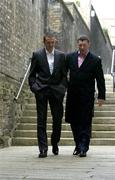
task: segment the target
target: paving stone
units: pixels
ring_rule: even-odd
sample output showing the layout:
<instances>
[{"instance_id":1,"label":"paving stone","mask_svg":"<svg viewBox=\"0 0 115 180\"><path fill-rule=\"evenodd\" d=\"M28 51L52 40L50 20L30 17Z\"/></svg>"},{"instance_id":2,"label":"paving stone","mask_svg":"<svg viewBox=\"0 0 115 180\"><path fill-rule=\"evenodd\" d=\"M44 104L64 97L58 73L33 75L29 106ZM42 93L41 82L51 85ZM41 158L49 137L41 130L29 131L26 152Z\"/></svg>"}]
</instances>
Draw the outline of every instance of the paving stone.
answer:
<instances>
[{"instance_id":1,"label":"paving stone","mask_svg":"<svg viewBox=\"0 0 115 180\"><path fill-rule=\"evenodd\" d=\"M115 178L115 147L113 146L90 146L90 148L87 154L87 157L83 158L81 158L77 156L73 156L72 154L74 147L75 146L62 146L58 148L60 148L60 152L59 156L54 156L51 151L51 146L49 147L48 156L47 158L41 159L37 157L38 155L38 150L37 146L17 146L19 147L13 146L15 147L3 148L5 149L0 149L0 180L11 180L25 179L32 180L91 180L114 180Z\"/></svg>"}]
</instances>

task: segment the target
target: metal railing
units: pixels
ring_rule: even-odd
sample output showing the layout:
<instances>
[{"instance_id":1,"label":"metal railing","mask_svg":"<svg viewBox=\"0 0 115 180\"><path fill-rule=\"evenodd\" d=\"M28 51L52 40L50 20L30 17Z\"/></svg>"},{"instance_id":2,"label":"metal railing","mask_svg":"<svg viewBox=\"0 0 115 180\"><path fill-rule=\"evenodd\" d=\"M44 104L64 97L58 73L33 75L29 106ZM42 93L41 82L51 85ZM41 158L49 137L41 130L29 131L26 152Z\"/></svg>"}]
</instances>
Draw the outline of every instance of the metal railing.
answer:
<instances>
[{"instance_id":1,"label":"metal railing","mask_svg":"<svg viewBox=\"0 0 115 180\"><path fill-rule=\"evenodd\" d=\"M29 71L30 70L31 62L31 58L29 58L29 64L27 69L24 75L24 77L21 84L17 94L14 98L14 100L17 100L19 97L21 92L26 79Z\"/></svg>"},{"instance_id":2,"label":"metal railing","mask_svg":"<svg viewBox=\"0 0 115 180\"><path fill-rule=\"evenodd\" d=\"M115 50L114 48L112 55L112 59L111 70L111 74L113 78L113 93L115 90Z\"/></svg>"}]
</instances>

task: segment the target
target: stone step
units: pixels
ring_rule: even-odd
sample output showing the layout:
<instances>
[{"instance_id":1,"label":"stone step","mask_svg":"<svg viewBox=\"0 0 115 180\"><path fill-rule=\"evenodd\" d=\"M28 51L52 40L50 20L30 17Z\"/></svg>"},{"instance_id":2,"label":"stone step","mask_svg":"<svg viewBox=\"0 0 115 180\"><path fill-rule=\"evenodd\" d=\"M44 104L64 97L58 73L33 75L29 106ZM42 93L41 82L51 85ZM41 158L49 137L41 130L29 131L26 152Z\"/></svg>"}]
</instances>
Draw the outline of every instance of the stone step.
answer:
<instances>
[{"instance_id":1,"label":"stone step","mask_svg":"<svg viewBox=\"0 0 115 180\"><path fill-rule=\"evenodd\" d=\"M115 97L115 92L110 92L112 91L108 92L110 91L107 92L106 90L106 96L107 98L111 97ZM34 94L31 94L31 95L28 100L31 102L33 99L35 103L35 98ZM65 97L66 99L66 94L68 93L65 93ZM97 93L96 92L96 94L97 94Z\"/></svg>"},{"instance_id":2,"label":"stone step","mask_svg":"<svg viewBox=\"0 0 115 180\"><path fill-rule=\"evenodd\" d=\"M113 80L106 80L105 82L106 86L112 85L110 86L113 87Z\"/></svg>"},{"instance_id":3,"label":"stone step","mask_svg":"<svg viewBox=\"0 0 115 180\"><path fill-rule=\"evenodd\" d=\"M115 117L115 111L111 110L112 111L108 110L110 111L106 110L105 112L105 110L101 110L101 107L100 110L97 111L97 109L94 113L95 118L96 117L100 117L98 116L103 117L101 116L106 117L112 117L110 116ZM26 110L24 113L24 117L28 116L33 117L35 116L36 118L36 110ZM49 110L47 113L48 117L52 116L51 115L51 113Z\"/></svg>"},{"instance_id":4,"label":"stone step","mask_svg":"<svg viewBox=\"0 0 115 180\"><path fill-rule=\"evenodd\" d=\"M101 107L98 106L98 104L95 104L95 110L101 110L99 111L104 110L115 110L115 104L105 104ZM34 111L32 110L36 111L36 105L34 104L28 104L28 107L27 105L26 110L27 110L30 111L28 110ZM64 105L64 107L65 107L65 106ZM50 109L50 108L49 107L49 109Z\"/></svg>"},{"instance_id":5,"label":"stone step","mask_svg":"<svg viewBox=\"0 0 115 180\"><path fill-rule=\"evenodd\" d=\"M108 80L113 79L113 76L110 74L104 74L104 78L106 79L110 79Z\"/></svg>"},{"instance_id":6,"label":"stone step","mask_svg":"<svg viewBox=\"0 0 115 180\"><path fill-rule=\"evenodd\" d=\"M37 145L37 138L30 138L26 137L24 138L20 137L20 139L18 136L17 138L13 138L12 141L12 145L19 146L33 146ZM91 138L91 143L89 144L94 145L106 145L111 146L115 145L115 138L93 138L92 140ZM71 145L75 146L75 144L73 140L73 138L61 138L59 145L69 145L67 146ZM48 138L48 145L51 145L50 140L50 138Z\"/></svg>"},{"instance_id":7,"label":"stone step","mask_svg":"<svg viewBox=\"0 0 115 180\"><path fill-rule=\"evenodd\" d=\"M115 109L115 104L104 104L103 106L99 107L98 104L95 104L94 108L95 112L96 110L105 111L103 110L107 111L105 110L110 111L114 111Z\"/></svg>"},{"instance_id":8,"label":"stone step","mask_svg":"<svg viewBox=\"0 0 115 180\"><path fill-rule=\"evenodd\" d=\"M110 111L111 110L107 111L102 110L104 111L101 110L99 111L95 111L94 114L95 117L115 117L115 111L112 110Z\"/></svg>"},{"instance_id":9,"label":"stone step","mask_svg":"<svg viewBox=\"0 0 115 180\"><path fill-rule=\"evenodd\" d=\"M115 131L92 131L92 138L115 138ZM37 135L37 131L35 130L17 130L15 133L15 137L36 137ZM65 138L72 138L73 136L71 131L62 131L61 134L62 137ZM52 132L52 130L48 130L47 133L48 137L50 137Z\"/></svg>"},{"instance_id":10,"label":"stone step","mask_svg":"<svg viewBox=\"0 0 115 180\"><path fill-rule=\"evenodd\" d=\"M113 85L108 83L107 85L106 83L106 92L109 92L109 90L113 90Z\"/></svg>"},{"instance_id":11,"label":"stone step","mask_svg":"<svg viewBox=\"0 0 115 180\"><path fill-rule=\"evenodd\" d=\"M115 124L92 124L92 130L103 131L115 131ZM22 123L18 125L17 130L36 130L37 126L37 124L35 123ZM62 126L62 130L66 130L71 131L71 128L69 124L65 123L63 123ZM47 129L50 130L52 130L52 123L48 123L47 125Z\"/></svg>"},{"instance_id":12,"label":"stone step","mask_svg":"<svg viewBox=\"0 0 115 180\"><path fill-rule=\"evenodd\" d=\"M113 93L113 79L111 75L105 75L106 91L106 99L105 104L101 107L98 106L97 101L96 99L95 103L94 112L95 117L93 118L92 131L91 145L115 145L115 93ZM29 100L29 102L26 107L25 111L21 120L21 124L18 125L16 129L15 136L12 140L14 146L15 145L37 145L36 131L37 125L36 121L37 119L36 107L35 98L33 94L31 93L32 96ZM74 145L73 137L70 126L69 124L65 123L64 118L63 118L61 138L60 145ZM48 138L48 143L50 146L50 140L52 129L52 119L50 110L48 110L47 130ZM64 102L64 106L65 106L66 96L65 94ZM96 98L97 96L98 92L97 94L96 92Z\"/></svg>"},{"instance_id":13,"label":"stone step","mask_svg":"<svg viewBox=\"0 0 115 180\"><path fill-rule=\"evenodd\" d=\"M94 117L93 119L93 123L102 124L100 123L104 124L108 124L111 123L109 124L115 123L115 117L111 117L107 116L109 117ZM35 116L31 117L30 116L26 116L22 118L21 122L25 123L29 122L27 123L34 123L38 120L37 119ZM47 122L52 122L52 118L50 117L48 117L47 120ZM64 123L64 119L63 117L63 121Z\"/></svg>"},{"instance_id":14,"label":"stone step","mask_svg":"<svg viewBox=\"0 0 115 180\"><path fill-rule=\"evenodd\" d=\"M115 97L113 96L109 96L111 97L107 97L104 103L105 104L115 104ZM31 99L30 101L29 99L29 104L25 106L28 107L30 103L30 105L33 104L36 109L36 106L35 99ZM63 103L64 105L66 101L65 98ZM95 103L96 105L97 103L97 99Z\"/></svg>"}]
</instances>

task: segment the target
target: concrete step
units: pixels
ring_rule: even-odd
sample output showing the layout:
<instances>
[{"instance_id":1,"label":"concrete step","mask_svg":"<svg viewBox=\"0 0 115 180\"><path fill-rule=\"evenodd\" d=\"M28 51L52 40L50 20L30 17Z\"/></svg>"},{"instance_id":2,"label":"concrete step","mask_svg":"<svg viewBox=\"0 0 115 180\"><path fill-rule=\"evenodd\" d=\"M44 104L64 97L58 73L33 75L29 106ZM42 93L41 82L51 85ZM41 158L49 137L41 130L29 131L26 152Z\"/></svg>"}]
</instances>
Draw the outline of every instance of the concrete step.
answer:
<instances>
[{"instance_id":1,"label":"concrete step","mask_svg":"<svg viewBox=\"0 0 115 180\"><path fill-rule=\"evenodd\" d=\"M111 110L107 111L109 110L104 111L106 110L102 110L101 107L98 111L96 110L95 109L94 116L96 117L100 117L98 116L103 117L101 116L106 117L112 117L110 116L115 117L115 111ZM24 117L29 116L30 117L34 117L35 116L36 118L36 113L37 115L36 110L26 110L24 113ZM50 109L47 113L48 117L52 116L51 115Z\"/></svg>"},{"instance_id":2,"label":"concrete step","mask_svg":"<svg viewBox=\"0 0 115 180\"><path fill-rule=\"evenodd\" d=\"M99 131L115 131L115 124L92 124L92 130ZM22 123L18 125L17 130L36 130L37 126L37 124L35 123ZM66 130L71 131L71 128L69 124L65 123L63 123L62 126L62 130ZM47 129L50 130L52 130L52 123L48 123L47 125Z\"/></svg>"},{"instance_id":3,"label":"concrete step","mask_svg":"<svg viewBox=\"0 0 115 180\"><path fill-rule=\"evenodd\" d=\"M104 104L103 106L99 107L98 104L95 104L94 108L95 112L96 110L105 111L103 110L107 111L105 110L110 111L114 111L115 109L115 104Z\"/></svg>"},{"instance_id":4,"label":"concrete step","mask_svg":"<svg viewBox=\"0 0 115 180\"><path fill-rule=\"evenodd\" d=\"M93 119L93 123L99 124L103 123L101 124L110 124L115 123L115 117L111 117L107 116L109 117L94 117ZM26 116L22 118L21 122L26 123L36 123L37 119L37 117L33 116L34 117ZM48 117L47 120L47 122L52 122L52 118L50 117ZM62 121L65 122L64 119L64 117Z\"/></svg>"},{"instance_id":5,"label":"concrete step","mask_svg":"<svg viewBox=\"0 0 115 180\"><path fill-rule=\"evenodd\" d=\"M110 86L113 87L113 79L112 81L110 80L106 80L105 82L106 86Z\"/></svg>"},{"instance_id":6,"label":"concrete step","mask_svg":"<svg viewBox=\"0 0 115 180\"><path fill-rule=\"evenodd\" d=\"M24 138L20 137L20 139L18 136L17 138L13 138L12 141L12 145L19 146L33 146L38 145L37 140L37 138L30 138L26 137ZM89 144L94 145L109 145L114 146L115 144L115 138L93 138L92 140L91 138L91 143ZM71 145L75 146L75 144L73 140L73 138L61 138L59 145L67 145L67 146ZM50 138L48 138L48 145L51 145L50 140Z\"/></svg>"},{"instance_id":7,"label":"concrete step","mask_svg":"<svg viewBox=\"0 0 115 180\"><path fill-rule=\"evenodd\" d=\"M115 117L115 111L111 111L113 110L109 111L111 110L107 111L102 110L104 111L100 110L99 111L95 111L94 114L95 117Z\"/></svg>"},{"instance_id":8,"label":"concrete step","mask_svg":"<svg viewBox=\"0 0 115 180\"><path fill-rule=\"evenodd\" d=\"M98 104L95 104L95 110L101 110L99 111L104 110L115 110L115 104L105 104L101 107L98 106ZM36 111L36 105L34 104L28 104L28 106L26 108L27 111ZM49 109L50 111L50 108Z\"/></svg>"},{"instance_id":9,"label":"concrete step","mask_svg":"<svg viewBox=\"0 0 115 180\"><path fill-rule=\"evenodd\" d=\"M105 104L115 104L115 97L113 96L109 96L111 97L106 97L106 99L104 103ZM31 107L33 103L33 105L36 109L36 104L34 99L30 100L29 99L29 103L30 104L26 105L27 110L30 105ZM65 105L66 100L64 98L64 103L63 104ZM96 99L95 104L97 104L97 100Z\"/></svg>"},{"instance_id":10,"label":"concrete step","mask_svg":"<svg viewBox=\"0 0 115 180\"><path fill-rule=\"evenodd\" d=\"M113 79L112 75L110 74L104 74L104 78L107 80L108 79L109 80Z\"/></svg>"},{"instance_id":11,"label":"concrete step","mask_svg":"<svg viewBox=\"0 0 115 180\"><path fill-rule=\"evenodd\" d=\"M94 110L95 110L94 115L92 127L92 132L91 145L115 145L115 93L113 93L113 80L111 75L105 75L106 90L106 99L105 104L101 107L99 107L96 99ZM26 107L25 110L23 117L21 120L21 124L18 125L15 133L15 137L12 139L13 145L37 145L36 131L37 125L36 121L37 119L36 107L35 98L33 94L31 93L32 96L29 100L29 102ZM74 145L73 137L70 126L69 124L65 123L64 118L63 118L61 138L60 145ZM47 126L48 142L50 146L50 140L52 129L52 119L50 109L48 111ZM65 106L66 98L66 94L65 96L64 101L64 108ZM97 98L97 94L96 92L96 96Z\"/></svg>"},{"instance_id":12,"label":"concrete step","mask_svg":"<svg viewBox=\"0 0 115 180\"><path fill-rule=\"evenodd\" d=\"M115 131L92 131L92 138L115 138ZM36 137L37 135L37 131L35 130L17 130L15 133L15 137ZM61 137L66 138L72 138L73 136L71 131L65 131L67 130L61 132ZM48 130L47 133L48 137L50 137L52 132L52 130Z\"/></svg>"},{"instance_id":13,"label":"concrete step","mask_svg":"<svg viewBox=\"0 0 115 180\"><path fill-rule=\"evenodd\" d=\"M110 100L112 100L112 104L114 102L115 104L115 92L114 94L111 90L109 93L109 90L107 94L106 92L106 99L105 103L108 103L108 101L110 105ZM35 104L35 97L31 97L29 100L30 105L31 104ZM66 100L66 95L64 99L64 105ZM97 97L97 96L96 95L96 97Z\"/></svg>"}]
</instances>

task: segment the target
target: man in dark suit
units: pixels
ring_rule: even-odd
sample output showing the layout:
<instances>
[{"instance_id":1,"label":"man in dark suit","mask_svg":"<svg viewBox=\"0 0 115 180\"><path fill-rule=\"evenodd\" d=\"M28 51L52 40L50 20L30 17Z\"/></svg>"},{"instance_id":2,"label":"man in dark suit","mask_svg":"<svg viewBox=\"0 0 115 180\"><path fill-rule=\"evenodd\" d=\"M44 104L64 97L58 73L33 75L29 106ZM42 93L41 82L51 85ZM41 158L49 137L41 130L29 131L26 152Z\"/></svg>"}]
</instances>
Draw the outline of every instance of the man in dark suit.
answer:
<instances>
[{"instance_id":1,"label":"man in dark suit","mask_svg":"<svg viewBox=\"0 0 115 180\"><path fill-rule=\"evenodd\" d=\"M54 48L55 46L56 39L55 38L52 34L46 34L44 37L44 45L45 47L33 53L30 70L29 79L29 83L31 91L36 94L35 95L37 108L37 135L40 154L39 153L39 158L47 157L48 146L47 139L46 127L47 121L47 111L48 101L51 109L52 119L53 121L51 138L52 150L53 154L57 156L59 152L58 143L60 139L61 131L61 126L63 114L63 99L65 94L67 82L66 79L66 74L65 57L64 53Z\"/></svg>"},{"instance_id":2,"label":"man in dark suit","mask_svg":"<svg viewBox=\"0 0 115 180\"><path fill-rule=\"evenodd\" d=\"M98 103L100 107L104 103L105 97L105 83L104 76L102 68L101 59L93 54L89 51L90 44L89 39L86 35L84 35L79 37L78 40L78 51L68 54L66 58L67 62L67 68L69 71L69 75L66 105L65 116L65 121L71 124L71 127L75 143L75 149L73 153L73 155L78 155L81 157L85 157L87 152L89 148L90 139L91 135L91 130L93 111L94 106L95 88L95 79L97 83L98 93Z\"/></svg>"}]
</instances>

